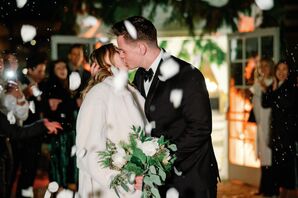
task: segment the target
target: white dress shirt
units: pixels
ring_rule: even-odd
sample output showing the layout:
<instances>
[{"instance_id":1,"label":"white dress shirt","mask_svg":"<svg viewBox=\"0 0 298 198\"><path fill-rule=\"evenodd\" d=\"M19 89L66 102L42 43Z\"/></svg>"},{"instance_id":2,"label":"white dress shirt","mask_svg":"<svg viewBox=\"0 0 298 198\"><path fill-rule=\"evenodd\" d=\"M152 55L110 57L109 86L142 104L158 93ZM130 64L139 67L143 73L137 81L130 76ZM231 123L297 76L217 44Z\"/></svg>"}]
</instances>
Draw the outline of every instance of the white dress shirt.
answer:
<instances>
[{"instance_id":1,"label":"white dress shirt","mask_svg":"<svg viewBox=\"0 0 298 198\"><path fill-rule=\"evenodd\" d=\"M149 69L147 71L151 68L153 72L153 77L149 80L151 81L144 81L144 88L146 96L147 96L148 93L153 80L157 69L160 62L163 54L163 49L162 51L161 49L159 54L151 65Z\"/></svg>"}]
</instances>

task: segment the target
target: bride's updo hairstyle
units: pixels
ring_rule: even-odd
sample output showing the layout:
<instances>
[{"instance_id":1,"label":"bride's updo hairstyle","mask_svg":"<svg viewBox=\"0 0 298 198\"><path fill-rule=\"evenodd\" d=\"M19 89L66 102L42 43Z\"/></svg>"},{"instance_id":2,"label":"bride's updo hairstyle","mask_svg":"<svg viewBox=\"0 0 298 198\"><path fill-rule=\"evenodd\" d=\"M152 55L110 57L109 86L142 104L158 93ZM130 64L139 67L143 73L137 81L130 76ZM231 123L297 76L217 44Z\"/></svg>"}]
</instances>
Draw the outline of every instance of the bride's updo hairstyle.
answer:
<instances>
[{"instance_id":1,"label":"bride's updo hairstyle","mask_svg":"<svg viewBox=\"0 0 298 198\"><path fill-rule=\"evenodd\" d=\"M101 46L100 48L96 49L91 53L90 58L91 65L96 62L99 67L99 70L95 75L91 77L86 87L82 92L82 97L84 98L88 92L92 87L98 83L102 82L106 77L111 76L112 76L111 67L114 62L113 58L115 53L117 53L117 49L114 45L110 43L111 44L106 44Z\"/></svg>"}]
</instances>

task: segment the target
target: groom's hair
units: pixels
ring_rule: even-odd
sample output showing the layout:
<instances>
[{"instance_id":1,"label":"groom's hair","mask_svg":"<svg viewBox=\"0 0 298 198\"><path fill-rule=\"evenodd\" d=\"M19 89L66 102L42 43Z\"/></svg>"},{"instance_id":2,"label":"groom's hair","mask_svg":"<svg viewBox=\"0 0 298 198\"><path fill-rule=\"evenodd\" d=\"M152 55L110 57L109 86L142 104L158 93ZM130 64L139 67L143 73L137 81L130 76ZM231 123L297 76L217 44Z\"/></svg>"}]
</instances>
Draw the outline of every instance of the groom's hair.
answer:
<instances>
[{"instance_id":1,"label":"groom's hair","mask_svg":"<svg viewBox=\"0 0 298 198\"><path fill-rule=\"evenodd\" d=\"M118 22L113 25L112 28L112 33L117 36L124 36L124 38L131 41L138 40L149 41L147 42L157 44L157 32L155 27L152 23L152 22L145 18L141 16L134 16ZM125 25L125 21L129 21L134 27L136 30L137 34L137 38L133 39L130 34Z\"/></svg>"}]
</instances>

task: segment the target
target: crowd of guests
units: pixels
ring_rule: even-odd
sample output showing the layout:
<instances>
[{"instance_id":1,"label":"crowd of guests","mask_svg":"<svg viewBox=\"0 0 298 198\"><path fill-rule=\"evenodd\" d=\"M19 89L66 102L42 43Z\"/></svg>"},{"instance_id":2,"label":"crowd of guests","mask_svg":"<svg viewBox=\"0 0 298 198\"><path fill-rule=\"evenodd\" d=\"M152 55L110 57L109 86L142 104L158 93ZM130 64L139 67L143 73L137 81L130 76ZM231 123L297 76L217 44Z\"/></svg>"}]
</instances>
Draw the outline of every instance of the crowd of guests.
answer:
<instances>
[{"instance_id":1,"label":"crowd of guests","mask_svg":"<svg viewBox=\"0 0 298 198\"><path fill-rule=\"evenodd\" d=\"M70 47L67 60L49 60L45 54L41 53L36 53L26 58L25 67L20 68L17 54L10 51L3 52L0 56L0 106L1 118L0 139L1 143L0 154L0 177L1 182L0 189L0 197L9 198L12 192L13 184L16 184L16 197L33 197L33 186L41 156L41 148L42 144L47 145L49 152L49 180L57 182L61 188L71 190L75 192L77 189L78 175L74 151L75 139L75 123L78 110L81 104L81 98L80 93L88 82L90 75L84 64L84 50L82 45L75 44ZM80 85L74 89L70 89L70 76L72 72L76 72L80 77ZM15 130L22 134L17 135L11 134L11 128L15 128ZM5 127L2 122L6 123Z\"/></svg>"},{"instance_id":2,"label":"crowd of guests","mask_svg":"<svg viewBox=\"0 0 298 198\"><path fill-rule=\"evenodd\" d=\"M295 63L281 59L276 65L271 58L262 58L254 71L255 74L254 83L251 90L253 93L253 109L257 125L257 151L261 164L261 179L258 194L261 194L265 197L278 197L283 198L298 197L298 105L297 101L298 97L298 78L295 69Z\"/></svg>"}]
</instances>

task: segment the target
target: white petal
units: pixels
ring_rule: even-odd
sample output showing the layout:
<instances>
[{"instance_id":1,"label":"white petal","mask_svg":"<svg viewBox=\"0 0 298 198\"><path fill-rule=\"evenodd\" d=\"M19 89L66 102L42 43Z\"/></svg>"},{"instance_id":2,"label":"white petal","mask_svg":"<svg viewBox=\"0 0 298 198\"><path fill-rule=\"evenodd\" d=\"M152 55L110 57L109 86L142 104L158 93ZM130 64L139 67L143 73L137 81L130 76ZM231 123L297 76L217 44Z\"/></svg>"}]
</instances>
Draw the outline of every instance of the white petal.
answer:
<instances>
[{"instance_id":1,"label":"white petal","mask_svg":"<svg viewBox=\"0 0 298 198\"><path fill-rule=\"evenodd\" d=\"M73 147L72 145L71 152L71 157L75 156L76 155L76 151L77 151L76 145L74 145Z\"/></svg>"},{"instance_id":2,"label":"white petal","mask_svg":"<svg viewBox=\"0 0 298 198\"><path fill-rule=\"evenodd\" d=\"M10 124L15 124L16 123L16 119L14 115L13 111L9 111L11 112L8 112L7 116L7 120L8 120Z\"/></svg>"},{"instance_id":3,"label":"white petal","mask_svg":"<svg viewBox=\"0 0 298 198\"><path fill-rule=\"evenodd\" d=\"M117 70L119 71L113 71L114 76L113 80L113 84L114 88L116 91L120 91L123 90L126 85L127 85L128 81L128 75L127 71L121 70ZM112 69L114 68L113 66Z\"/></svg>"},{"instance_id":4,"label":"white petal","mask_svg":"<svg viewBox=\"0 0 298 198\"><path fill-rule=\"evenodd\" d=\"M78 150L76 154L78 158L82 158L87 154L87 150L84 148L79 150Z\"/></svg>"},{"instance_id":5,"label":"white petal","mask_svg":"<svg viewBox=\"0 0 298 198\"><path fill-rule=\"evenodd\" d=\"M27 0L16 0L17 6L19 8L23 8L24 6L27 2Z\"/></svg>"},{"instance_id":6,"label":"white petal","mask_svg":"<svg viewBox=\"0 0 298 198\"><path fill-rule=\"evenodd\" d=\"M171 103L172 101L174 108L178 108L180 106L183 94L183 91L180 89L173 89L170 94L170 101Z\"/></svg>"},{"instance_id":7,"label":"white petal","mask_svg":"<svg viewBox=\"0 0 298 198\"><path fill-rule=\"evenodd\" d=\"M31 186L26 189L22 189L21 192L22 196L25 197L33 197L34 193L33 192L33 187Z\"/></svg>"},{"instance_id":8,"label":"white petal","mask_svg":"<svg viewBox=\"0 0 298 198\"><path fill-rule=\"evenodd\" d=\"M51 198L51 194L53 193L49 192L49 190L46 190L46 192L44 196L44 198Z\"/></svg>"},{"instance_id":9,"label":"white petal","mask_svg":"<svg viewBox=\"0 0 298 198\"><path fill-rule=\"evenodd\" d=\"M133 39L137 39L137 33L136 28L130 23L132 22L130 22L126 20L125 19L124 24L128 32Z\"/></svg>"},{"instance_id":10,"label":"white petal","mask_svg":"<svg viewBox=\"0 0 298 198\"><path fill-rule=\"evenodd\" d=\"M229 0L202 0L204 1L208 3L209 3L209 5L216 7L221 7L227 4Z\"/></svg>"},{"instance_id":11,"label":"white petal","mask_svg":"<svg viewBox=\"0 0 298 198\"><path fill-rule=\"evenodd\" d=\"M0 86L0 94L1 94L3 90L3 86L1 84Z\"/></svg>"},{"instance_id":12,"label":"white petal","mask_svg":"<svg viewBox=\"0 0 298 198\"><path fill-rule=\"evenodd\" d=\"M165 60L164 60L161 65L160 67L160 71L161 75L160 74L159 78L161 81L165 81L171 78L176 75L179 71L179 66L178 64L174 59L170 58Z\"/></svg>"},{"instance_id":13,"label":"white petal","mask_svg":"<svg viewBox=\"0 0 298 198\"><path fill-rule=\"evenodd\" d=\"M182 171L178 171L174 165L174 171L177 176L181 176L182 175Z\"/></svg>"},{"instance_id":14,"label":"white petal","mask_svg":"<svg viewBox=\"0 0 298 198\"><path fill-rule=\"evenodd\" d=\"M57 194L57 198L73 198L73 191L66 189L64 189Z\"/></svg>"},{"instance_id":15,"label":"white petal","mask_svg":"<svg viewBox=\"0 0 298 198\"><path fill-rule=\"evenodd\" d=\"M32 113L35 114L35 105L34 101L30 101L29 104L29 108Z\"/></svg>"},{"instance_id":16,"label":"white petal","mask_svg":"<svg viewBox=\"0 0 298 198\"><path fill-rule=\"evenodd\" d=\"M274 5L274 1L272 0L255 0L255 2L260 9L263 10L268 10L272 9Z\"/></svg>"},{"instance_id":17,"label":"white petal","mask_svg":"<svg viewBox=\"0 0 298 198\"><path fill-rule=\"evenodd\" d=\"M69 77L69 89L73 91L79 88L81 84L81 78L79 73L77 72L72 72Z\"/></svg>"},{"instance_id":18,"label":"white petal","mask_svg":"<svg viewBox=\"0 0 298 198\"><path fill-rule=\"evenodd\" d=\"M49 182L48 189L51 193L54 193L58 191L59 187L58 183L54 181L50 183Z\"/></svg>"},{"instance_id":19,"label":"white petal","mask_svg":"<svg viewBox=\"0 0 298 198\"><path fill-rule=\"evenodd\" d=\"M179 197L179 193L175 188L172 188L168 189L166 194L166 198L178 198Z\"/></svg>"},{"instance_id":20,"label":"white petal","mask_svg":"<svg viewBox=\"0 0 298 198\"><path fill-rule=\"evenodd\" d=\"M98 23L98 19L95 17L90 15L86 17L82 20L82 22L83 26L87 27L94 26Z\"/></svg>"},{"instance_id":21,"label":"white petal","mask_svg":"<svg viewBox=\"0 0 298 198\"><path fill-rule=\"evenodd\" d=\"M35 97L39 97L42 93L42 91L40 91L40 89L36 86L35 85L31 87L31 89L33 93L33 94Z\"/></svg>"},{"instance_id":22,"label":"white petal","mask_svg":"<svg viewBox=\"0 0 298 198\"><path fill-rule=\"evenodd\" d=\"M21 36L23 41L26 42L31 41L36 35L36 28L34 26L30 25L23 25L21 28Z\"/></svg>"},{"instance_id":23,"label":"white petal","mask_svg":"<svg viewBox=\"0 0 298 198\"><path fill-rule=\"evenodd\" d=\"M156 125L155 121L153 121L151 122L147 124L146 123L145 130L146 135L147 134L151 134L152 129L156 127Z\"/></svg>"}]
</instances>

